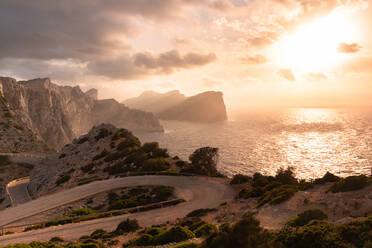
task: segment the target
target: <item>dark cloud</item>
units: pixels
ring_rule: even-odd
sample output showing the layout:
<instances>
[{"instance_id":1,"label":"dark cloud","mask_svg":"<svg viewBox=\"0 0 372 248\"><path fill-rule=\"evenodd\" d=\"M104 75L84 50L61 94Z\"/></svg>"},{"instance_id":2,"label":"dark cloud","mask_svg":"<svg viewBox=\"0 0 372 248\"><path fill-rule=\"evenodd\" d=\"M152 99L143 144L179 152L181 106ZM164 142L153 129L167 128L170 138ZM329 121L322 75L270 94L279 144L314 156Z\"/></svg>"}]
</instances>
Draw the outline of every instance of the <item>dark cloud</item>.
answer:
<instances>
[{"instance_id":1,"label":"dark cloud","mask_svg":"<svg viewBox=\"0 0 372 248\"><path fill-rule=\"evenodd\" d=\"M65 0L61 1L45 0L0 0L0 31L1 35L0 44L0 58L12 57L17 58L60 59L70 58L84 60L96 59L105 56L115 54L130 47L125 40L140 32L140 28L133 21L133 17L138 17L152 21L167 21L181 12L182 8L195 5L222 10L227 6L226 1L200 0L89 0Z\"/></svg>"},{"instance_id":2,"label":"dark cloud","mask_svg":"<svg viewBox=\"0 0 372 248\"><path fill-rule=\"evenodd\" d=\"M214 53L206 54L189 53L182 55L176 50L172 50L170 51L156 55L149 53L137 53L133 55L126 55L119 58L92 62L88 64L88 70L93 73L111 78L120 79L134 79L148 77L146 76L157 74L168 74L180 69L188 69L205 65L213 62L217 60L217 57Z\"/></svg>"},{"instance_id":3,"label":"dark cloud","mask_svg":"<svg viewBox=\"0 0 372 248\"><path fill-rule=\"evenodd\" d=\"M359 44L355 43L347 44L349 43L340 43L338 48L338 52L343 53L355 53L359 51L362 47Z\"/></svg>"},{"instance_id":4,"label":"dark cloud","mask_svg":"<svg viewBox=\"0 0 372 248\"><path fill-rule=\"evenodd\" d=\"M262 55L256 54L258 55L252 56L248 56L241 59L242 63L247 64L255 65L262 64L266 63L268 61L266 57Z\"/></svg>"},{"instance_id":5,"label":"dark cloud","mask_svg":"<svg viewBox=\"0 0 372 248\"><path fill-rule=\"evenodd\" d=\"M318 81L327 80L328 78L325 74L321 73L310 73L306 76L308 80L313 81Z\"/></svg>"},{"instance_id":6,"label":"dark cloud","mask_svg":"<svg viewBox=\"0 0 372 248\"><path fill-rule=\"evenodd\" d=\"M291 69L281 69L278 71L278 75L284 78L289 81L296 81L296 79Z\"/></svg>"}]
</instances>

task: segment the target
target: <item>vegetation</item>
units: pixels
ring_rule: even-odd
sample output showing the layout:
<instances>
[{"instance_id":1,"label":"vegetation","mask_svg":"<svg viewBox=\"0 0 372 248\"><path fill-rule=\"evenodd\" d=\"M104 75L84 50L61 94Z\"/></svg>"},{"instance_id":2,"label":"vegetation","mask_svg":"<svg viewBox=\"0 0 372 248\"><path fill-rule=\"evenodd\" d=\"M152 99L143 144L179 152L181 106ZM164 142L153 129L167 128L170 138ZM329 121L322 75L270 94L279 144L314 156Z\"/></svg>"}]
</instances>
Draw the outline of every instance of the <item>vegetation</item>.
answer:
<instances>
[{"instance_id":1,"label":"vegetation","mask_svg":"<svg viewBox=\"0 0 372 248\"><path fill-rule=\"evenodd\" d=\"M314 184L324 184L328 182L336 182L340 180L341 179L337 176L336 176L329 172L328 172L321 178L319 178L314 180Z\"/></svg>"},{"instance_id":2,"label":"vegetation","mask_svg":"<svg viewBox=\"0 0 372 248\"><path fill-rule=\"evenodd\" d=\"M62 184L66 183L67 182L71 179L71 176L68 174L64 174L66 175L61 175L59 179L56 181L56 185L59 186Z\"/></svg>"},{"instance_id":3,"label":"vegetation","mask_svg":"<svg viewBox=\"0 0 372 248\"><path fill-rule=\"evenodd\" d=\"M309 223L310 221L315 220L324 220L328 218L327 214L325 214L322 210L318 209L309 209L311 210L307 210L297 215L297 216L290 220L286 223L288 226L295 227L303 226Z\"/></svg>"},{"instance_id":4,"label":"vegetation","mask_svg":"<svg viewBox=\"0 0 372 248\"><path fill-rule=\"evenodd\" d=\"M194 232L196 236L197 237L208 236L215 232L217 232L217 229L215 225L209 223L205 223L197 228Z\"/></svg>"},{"instance_id":5,"label":"vegetation","mask_svg":"<svg viewBox=\"0 0 372 248\"><path fill-rule=\"evenodd\" d=\"M252 178L248 176L241 174L236 174L236 176L235 174L230 182L231 185L240 184L242 184L250 181Z\"/></svg>"},{"instance_id":6,"label":"vegetation","mask_svg":"<svg viewBox=\"0 0 372 248\"><path fill-rule=\"evenodd\" d=\"M217 211L217 209L213 208L215 209L198 209L191 212L186 215L186 217L201 217L207 215L208 213Z\"/></svg>"},{"instance_id":7,"label":"vegetation","mask_svg":"<svg viewBox=\"0 0 372 248\"><path fill-rule=\"evenodd\" d=\"M203 147L198 149L194 151L194 153L190 155L189 159L191 162L191 164L184 168L183 168L181 172L185 172L198 174L208 176L221 176L217 169L218 159L218 148L207 147Z\"/></svg>"},{"instance_id":8,"label":"vegetation","mask_svg":"<svg viewBox=\"0 0 372 248\"><path fill-rule=\"evenodd\" d=\"M0 167L7 165L10 163L9 156L5 155L0 155Z\"/></svg>"},{"instance_id":9,"label":"vegetation","mask_svg":"<svg viewBox=\"0 0 372 248\"><path fill-rule=\"evenodd\" d=\"M371 179L364 175L359 175L361 176L350 176L340 180L332 185L327 191L328 192L336 193L349 191L358 190L363 188L366 187L372 183L372 179Z\"/></svg>"},{"instance_id":10,"label":"vegetation","mask_svg":"<svg viewBox=\"0 0 372 248\"><path fill-rule=\"evenodd\" d=\"M88 141L89 141L89 137L85 136L87 137L83 137L77 141L77 144L82 144Z\"/></svg>"},{"instance_id":11,"label":"vegetation","mask_svg":"<svg viewBox=\"0 0 372 248\"><path fill-rule=\"evenodd\" d=\"M116 234L121 234L125 233L134 232L141 228L140 227L137 220L133 219L127 219L123 221L117 226L117 227L115 231Z\"/></svg>"},{"instance_id":12,"label":"vegetation","mask_svg":"<svg viewBox=\"0 0 372 248\"><path fill-rule=\"evenodd\" d=\"M105 138L110 135L109 129L108 131L106 128L101 128L103 129L100 129L99 133L95 136L95 140L97 141L103 138Z\"/></svg>"}]
</instances>

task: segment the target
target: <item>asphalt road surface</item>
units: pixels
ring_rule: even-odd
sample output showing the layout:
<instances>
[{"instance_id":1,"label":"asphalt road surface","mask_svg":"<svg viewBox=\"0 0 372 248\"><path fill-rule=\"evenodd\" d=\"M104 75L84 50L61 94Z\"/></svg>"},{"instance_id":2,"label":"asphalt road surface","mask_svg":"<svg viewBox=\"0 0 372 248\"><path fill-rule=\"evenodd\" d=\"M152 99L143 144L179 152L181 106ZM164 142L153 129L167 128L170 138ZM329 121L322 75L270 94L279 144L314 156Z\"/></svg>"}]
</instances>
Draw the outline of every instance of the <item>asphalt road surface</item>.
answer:
<instances>
[{"instance_id":1,"label":"asphalt road surface","mask_svg":"<svg viewBox=\"0 0 372 248\"><path fill-rule=\"evenodd\" d=\"M0 237L0 245L4 245L23 242L30 242L35 240L46 241L55 236L59 236L67 240L73 240L90 233L97 229L102 228L108 231L113 231L121 221L127 218L133 218L137 219L140 225L144 227L176 220L183 217L191 211L202 208L213 208L219 206L222 202L231 201L235 194L229 185L218 182L210 178L194 177L172 176L139 176L135 177L118 178L102 181L98 181L53 194L4 210L0 212L0 227L30 216L91 196L95 194L117 188L125 187L157 185L163 185L175 187L175 193L176 197L185 199L186 202L174 206L145 212L113 217L54 227L23 233L19 233Z\"/></svg>"},{"instance_id":2,"label":"asphalt road surface","mask_svg":"<svg viewBox=\"0 0 372 248\"><path fill-rule=\"evenodd\" d=\"M23 178L25 179L16 180L11 182L7 185L7 189L11 199L11 202L12 206L16 206L20 204L23 204L32 200L28 192L27 186L29 183L29 178Z\"/></svg>"}]
</instances>

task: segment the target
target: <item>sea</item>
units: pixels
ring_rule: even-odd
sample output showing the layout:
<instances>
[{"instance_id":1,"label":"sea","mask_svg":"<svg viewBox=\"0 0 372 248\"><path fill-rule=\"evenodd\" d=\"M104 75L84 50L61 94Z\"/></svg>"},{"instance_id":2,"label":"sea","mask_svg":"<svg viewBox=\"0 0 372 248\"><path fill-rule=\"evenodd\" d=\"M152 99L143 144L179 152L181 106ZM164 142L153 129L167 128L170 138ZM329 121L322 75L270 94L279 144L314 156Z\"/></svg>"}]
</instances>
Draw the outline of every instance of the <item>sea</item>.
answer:
<instances>
[{"instance_id":1,"label":"sea","mask_svg":"<svg viewBox=\"0 0 372 248\"><path fill-rule=\"evenodd\" d=\"M142 142L158 141L162 147L166 147L172 156L176 155L187 161L189 156L197 148L208 146L219 148L219 155L218 170L229 176L239 173L249 175L258 172L268 175L274 175L281 168L292 167L297 177L307 179L322 177L327 171L340 176L365 174L370 176L372 167L372 108L348 108L344 109L314 108L287 108L285 109L261 109L230 112L228 121L215 123L197 123L174 121L160 121L166 131L162 133L135 133Z\"/></svg>"}]
</instances>

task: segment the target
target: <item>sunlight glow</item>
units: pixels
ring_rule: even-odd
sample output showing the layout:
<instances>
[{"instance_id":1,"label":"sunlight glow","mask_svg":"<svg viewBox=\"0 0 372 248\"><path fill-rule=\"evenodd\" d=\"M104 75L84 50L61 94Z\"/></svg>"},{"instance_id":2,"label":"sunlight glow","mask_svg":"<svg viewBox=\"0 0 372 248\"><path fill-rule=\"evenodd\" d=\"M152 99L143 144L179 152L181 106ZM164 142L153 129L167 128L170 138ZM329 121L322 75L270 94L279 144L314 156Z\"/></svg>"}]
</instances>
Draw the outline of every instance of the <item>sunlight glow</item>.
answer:
<instances>
[{"instance_id":1,"label":"sunlight glow","mask_svg":"<svg viewBox=\"0 0 372 248\"><path fill-rule=\"evenodd\" d=\"M342 12L334 12L328 16L304 25L296 32L288 35L278 42L277 47L280 55L278 59L279 66L290 68L296 71L305 73L310 72L317 72L326 69L339 63L345 56L345 55L338 52L338 47L341 42L348 42L352 39L355 28L350 20L347 19L347 15Z\"/></svg>"}]
</instances>

